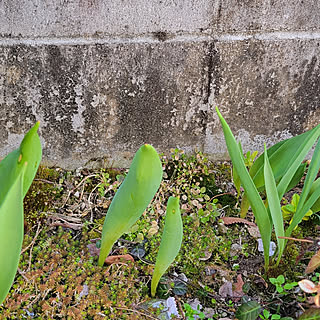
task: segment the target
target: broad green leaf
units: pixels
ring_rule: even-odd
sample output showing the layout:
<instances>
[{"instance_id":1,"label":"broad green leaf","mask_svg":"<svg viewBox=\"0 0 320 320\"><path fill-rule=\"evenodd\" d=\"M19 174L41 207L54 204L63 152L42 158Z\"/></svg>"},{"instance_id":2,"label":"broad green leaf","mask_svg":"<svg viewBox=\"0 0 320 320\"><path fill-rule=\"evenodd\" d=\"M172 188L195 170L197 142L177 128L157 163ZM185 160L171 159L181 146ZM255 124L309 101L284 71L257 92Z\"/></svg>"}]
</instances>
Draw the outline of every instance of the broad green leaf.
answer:
<instances>
[{"instance_id":1,"label":"broad green leaf","mask_svg":"<svg viewBox=\"0 0 320 320\"><path fill-rule=\"evenodd\" d=\"M304 216L307 212L314 204L313 202L307 209L307 204L306 199L311 200L309 199L313 197L310 195L310 191L319 171L320 165L320 139L319 139L313 154L311 162L309 166L302 191L300 197L296 212L293 218L292 225L292 231L298 223L300 223ZM319 197L315 197L315 201L317 201Z\"/></svg>"},{"instance_id":2,"label":"broad green leaf","mask_svg":"<svg viewBox=\"0 0 320 320\"><path fill-rule=\"evenodd\" d=\"M0 163L0 204L6 195L12 184L20 174L24 167L25 162L29 163L28 164L25 173L23 184L23 198L28 190L33 180L39 166L41 160L42 154L42 150L39 135L38 137L37 131L39 127L40 122L38 121L28 132L25 136L21 143L19 148L13 151L4 158Z\"/></svg>"},{"instance_id":3,"label":"broad green leaf","mask_svg":"<svg viewBox=\"0 0 320 320\"><path fill-rule=\"evenodd\" d=\"M250 175L255 183L256 187L259 188L263 186L264 186L263 166L264 164L264 154L262 153L255 161L249 171ZM273 159L273 154L288 140L283 140L285 141L281 141L276 144L267 149L269 159ZM278 171L282 172L275 166L280 164L276 161L275 163L271 162L271 167L273 168L274 176Z\"/></svg>"},{"instance_id":4,"label":"broad green leaf","mask_svg":"<svg viewBox=\"0 0 320 320\"><path fill-rule=\"evenodd\" d=\"M143 213L159 188L162 177L162 166L158 155L155 149L151 145L145 144L139 149L135 155L127 175L112 201L108 210L104 223L102 232L101 247L98 264L102 266L115 241L133 225Z\"/></svg>"},{"instance_id":5,"label":"broad green leaf","mask_svg":"<svg viewBox=\"0 0 320 320\"><path fill-rule=\"evenodd\" d=\"M249 301L249 302L242 304L238 309L235 315L239 320L256 320L261 311L261 307L259 303L255 301Z\"/></svg>"},{"instance_id":6,"label":"broad green leaf","mask_svg":"<svg viewBox=\"0 0 320 320\"><path fill-rule=\"evenodd\" d=\"M4 300L9 291L14 279L18 266L21 249L22 246L23 236L23 177L26 170L26 164L25 164L19 174L13 182L7 192L5 197L0 204L0 283L0 305Z\"/></svg>"},{"instance_id":7,"label":"broad green leaf","mask_svg":"<svg viewBox=\"0 0 320 320\"><path fill-rule=\"evenodd\" d=\"M178 253L181 247L182 240L183 234L183 227L179 205L179 198L174 197L170 197L168 201L166 213L165 224L161 241L159 251L157 257L154 271L151 284L151 295L155 296L157 286L161 277L165 272L170 265L174 260Z\"/></svg>"},{"instance_id":8,"label":"broad green leaf","mask_svg":"<svg viewBox=\"0 0 320 320\"><path fill-rule=\"evenodd\" d=\"M318 126L300 135L279 142L268 149L267 151L271 167L276 181L278 181L284 174L290 166L294 160L294 158L299 147L306 141L308 141L311 136L320 129L320 124ZM262 153L254 163L250 170L250 174L254 181L257 188L263 187L264 185L263 170L264 156ZM319 135L319 133L315 133Z\"/></svg>"},{"instance_id":9,"label":"broad green leaf","mask_svg":"<svg viewBox=\"0 0 320 320\"><path fill-rule=\"evenodd\" d=\"M276 184L267 154L266 145L264 147L265 160L264 167L264 176L266 192L268 201L268 205L274 226L275 232L277 237L278 247L278 262L279 262L283 252L285 242L284 239L279 239L279 237L283 237L284 233L283 218L281 210L280 201L278 195Z\"/></svg>"},{"instance_id":10,"label":"broad green leaf","mask_svg":"<svg viewBox=\"0 0 320 320\"><path fill-rule=\"evenodd\" d=\"M318 189L320 188L320 178L319 178L315 181L314 181L312 185L309 193L308 198ZM318 198L318 200L312 205L311 209L313 212L317 212L320 211L320 198Z\"/></svg>"},{"instance_id":11,"label":"broad green leaf","mask_svg":"<svg viewBox=\"0 0 320 320\"><path fill-rule=\"evenodd\" d=\"M235 187L237 191L237 199L240 195L240 189L241 183L240 178L235 168L233 166L232 170L233 182ZM242 155L243 153L241 143L239 141L239 148Z\"/></svg>"},{"instance_id":12,"label":"broad green leaf","mask_svg":"<svg viewBox=\"0 0 320 320\"><path fill-rule=\"evenodd\" d=\"M320 188L316 188L311 194L310 193L303 207L298 214L297 212L296 212L291 223L287 229L285 234L288 238L291 234L291 233L294 229L301 221L305 215L313 206L319 199L320 197Z\"/></svg>"},{"instance_id":13,"label":"broad green leaf","mask_svg":"<svg viewBox=\"0 0 320 320\"><path fill-rule=\"evenodd\" d=\"M320 320L320 309L312 308L310 309L305 311L298 319L299 320Z\"/></svg>"},{"instance_id":14,"label":"broad green leaf","mask_svg":"<svg viewBox=\"0 0 320 320\"><path fill-rule=\"evenodd\" d=\"M313 155L306 177L302 191L300 197L298 205L296 212L293 217L292 221L286 232L286 236L290 236L295 227L299 224L308 211L316 204L320 197L320 188L314 188L315 184L315 179L319 171L320 165L320 139L319 139L315 149Z\"/></svg>"},{"instance_id":15,"label":"broad green leaf","mask_svg":"<svg viewBox=\"0 0 320 320\"><path fill-rule=\"evenodd\" d=\"M305 163L302 163L298 168L287 188L285 192L287 192L294 188L301 180L305 172L307 165L306 161Z\"/></svg>"},{"instance_id":16,"label":"broad green leaf","mask_svg":"<svg viewBox=\"0 0 320 320\"><path fill-rule=\"evenodd\" d=\"M290 162L290 164L287 169L285 173L281 179L277 187L279 196L280 200L281 199L286 191L288 186L292 179L295 173L302 162L305 158L307 154L314 144L318 139L320 135L320 125L309 131L310 133L304 141L301 141L301 143L293 157Z\"/></svg>"},{"instance_id":17,"label":"broad green leaf","mask_svg":"<svg viewBox=\"0 0 320 320\"><path fill-rule=\"evenodd\" d=\"M283 176L294 159L297 150L313 133L319 129L320 125L300 135L279 142L268 149L267 151L271 167L276 181L278 181ZM264 156L265 155L261 154L250 169L249 172L256 186L259 191L264 191L264 181L263 172ZM286 192L293 188L301 179L304 173L305 168L306 164L301 164L292 178L286 189ZM241 204L241 216L245 216L249 208L248 203L243 203L245 204Z\"/></svg>"},{"instance_id":18,"label":"broad green leaf","mask_svg":"<svg viewBox=\"0 0 320 320\"><path fill-rule=\"evenodd\" d=\"M288 186L286 192L287 192L293 188L300 182L302 177L304 174L306 167L306 165L308 164L304 163L300 165L294 176ZM245 217L249 209L250 205L245 194L244 194L242 199L241 204L240 216L243 218ZM259 193L260 192L262 192L265 190L264 181L263 179L263 185L258 188ZM269 151L268 154L269 156ZM320 207L320 202L319 205Z\"/></svg>"},{"instance_id":19,"label":"broad green leaf","mask_svg":"<svg viewBox=\"0 0 320 320\"><path fill-rule=\"evenodd\" d=\"M224 134L226 143L228 149L229 155L236 170L239 176L247 197L249 201L257 223L261 236L263 244L264 251L265 265L266 270L269 264L269 249L271 237L272 225L271 217L269 215L264 204L252 179L244 163L243 156L240 151L237 143L233 135L231 130L219 111L217 107L216 109L217 113L220 119Z\"/></svg>"}]
</instances>

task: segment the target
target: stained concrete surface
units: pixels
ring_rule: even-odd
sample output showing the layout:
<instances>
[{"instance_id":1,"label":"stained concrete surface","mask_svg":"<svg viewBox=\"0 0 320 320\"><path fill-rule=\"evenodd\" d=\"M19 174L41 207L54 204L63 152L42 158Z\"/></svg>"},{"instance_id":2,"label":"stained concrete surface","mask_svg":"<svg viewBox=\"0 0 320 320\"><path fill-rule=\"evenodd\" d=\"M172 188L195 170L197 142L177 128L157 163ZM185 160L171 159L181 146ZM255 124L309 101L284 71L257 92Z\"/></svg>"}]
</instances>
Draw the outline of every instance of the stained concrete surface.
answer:
<instances>
[{"instance_id":1,"label":"stained concrete surface","mask_svg":"<svg viewBox=\"0 0 320 320\"><path fill-rule=\"evenodd\" d=\"M96 165L127 166L134 152L144 143L151 143L161 152L168 152L170 148L178 147L187 151L202 150L214 159L223 159L227 157L223 134L214 109L218 105L237 137L241 139L245 150L262 150L264 141L270 145L280 140L300 133L318 124L320 119L320 75L319 64L320 50L319 1L254 1L244 0L212 1L206 0L190 1L142 1L138 3L118 1L78 0L32 1L2 0L0 7L0 158L18 145L23 135L37 119L41 121L40 133L44 149L44 159L46 163L67 168Z\"/></svg>"}]
</instances>

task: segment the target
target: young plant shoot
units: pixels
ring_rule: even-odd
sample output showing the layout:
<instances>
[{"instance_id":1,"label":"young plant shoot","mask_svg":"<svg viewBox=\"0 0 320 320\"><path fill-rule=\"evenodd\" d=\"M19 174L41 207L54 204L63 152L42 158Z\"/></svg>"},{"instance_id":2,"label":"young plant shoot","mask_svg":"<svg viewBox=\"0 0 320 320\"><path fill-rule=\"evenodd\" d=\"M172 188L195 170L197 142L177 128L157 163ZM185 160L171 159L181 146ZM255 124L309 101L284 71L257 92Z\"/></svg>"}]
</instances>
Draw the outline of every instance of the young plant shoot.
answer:
<instances>
[{"instance_id":1,"label":"young plant shoot","mask_svg":"<svg viewBox=\"0 0 320 320\"><path fill-rule=\"evenodd\" d=\"M24 221L23 216L23 199L28 190L37 171L41 159L42 153L41 145L37 130L39 126L38 121L32 129L26 134L19 148L7 155L7 157L0 162L0 256L0 304L3 302L11 287L18 267L20 254L22 246Z\"/></svg>"},{"instance_id":2,"label":"young plant shoot","mask_svg":"<svg viewBox=\"0 0 320 320\"><path fill-rule=\"evenodd\" d=\"M134 157L128 173L112 201L108 210L104 223L102 233L101 246L98 265L102 266L112 247L116 240L136 222L145 210L159 188L162 178L162 167L160 159L156 151L151 145L145 144L137 151Z\"/></svg>"},{"instance_id":3,"label":"young plant shoot","mask_svg":"<svg viewBox=\"0 0 320 320\"><path fill-rule=\"evenodd\" d=\"M181 247L183 234L183 227L179 205L179 198L175 197L170 197L167 204L167 208L165 220L165 224L159 250L157 257L154 271L151 284L151 294L154 298L156 291L157 287L161 277L165 272L170 265L174 260L178 253Z\"/></svg>"},{"instance_id":4,"label":"young plant shoot","mask_svg":"<svg viewBox=\"0 0 320 320\"><path fill-rule=\"evenodd\" d=\"M264 248L265 262L265 269L268 270L269 260L268 255L272 228L273 226L277 237L278 247L278 258L277 263L278 265L282 256L286 243L282 236L289 237L294 229L302 220L309 210L316 210L319 208L320 196L320 178L316 179L320 166L320 124L311 130L302 134L279 143L267 150L265 146L264 154L257 159L248 172L245 166L242 153L228 125L217 108L217 112L222 125L229 154L235 169L243 187L245 192L244 199L245 206L240 209L245 214L250 205L254 214L261 236ZM317 143L308 170L298 204L290 225L285 231L284 228L284 223L280 205L280 201L286 192L294 187L300 180L305 170L306 166L303 162L308 152L317 141ZM259 191L266 191L267 198L265 203L260 196Z\"/></svg>"}]
</instances>

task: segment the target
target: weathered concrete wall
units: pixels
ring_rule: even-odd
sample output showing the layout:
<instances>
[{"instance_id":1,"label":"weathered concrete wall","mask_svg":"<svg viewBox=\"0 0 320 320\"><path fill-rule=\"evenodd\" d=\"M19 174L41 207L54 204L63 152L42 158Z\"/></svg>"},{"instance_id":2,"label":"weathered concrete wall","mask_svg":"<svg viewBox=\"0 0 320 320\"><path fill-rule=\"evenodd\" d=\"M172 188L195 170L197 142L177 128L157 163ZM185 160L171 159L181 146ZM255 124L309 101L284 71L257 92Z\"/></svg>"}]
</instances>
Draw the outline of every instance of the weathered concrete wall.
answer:
<instances>
[{"instance_id":1,"label":"weathered concrete wall","mask_svg":"<svg viewBox=\"0 0 320 320\"><path fill-rule=\"evenodd\" d=\"M37 120L41 120L41 136L44 147L44 158L47 163L70 168L88 165L90 159L105 158L116 165L126 165L133 154L142 143L152 143L160 153L176 146L189 151L200 149L217 159L227 157L221 128L213 107L218 105L236 134L243 142L245 149L261 149L265 141L270 144L304 131L320 122L320 3L316 0L293 1L254 0L195 0L131 1L73 0L0 0L0 156L4 155L18 144L24 132Z\"/></svg>"}]
</instances>

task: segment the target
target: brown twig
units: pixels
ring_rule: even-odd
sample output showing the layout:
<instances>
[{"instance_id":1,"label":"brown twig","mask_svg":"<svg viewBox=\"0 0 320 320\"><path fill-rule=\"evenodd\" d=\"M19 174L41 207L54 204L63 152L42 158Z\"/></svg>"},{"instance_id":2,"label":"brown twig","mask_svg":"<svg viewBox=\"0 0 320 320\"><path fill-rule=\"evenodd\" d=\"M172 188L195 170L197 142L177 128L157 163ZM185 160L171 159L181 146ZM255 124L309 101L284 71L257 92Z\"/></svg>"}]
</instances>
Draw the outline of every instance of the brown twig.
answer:
<instances>
[{"instance_id":1,"label":"brown twig","mask_svg":"<svg viewBox=\"0 0 320 320\"><path fill-rule=\"evenodd\" d=\"M32 241L31 244L31 246L29 256L29 262L27 272L29 271L31 267L32 253L33 247L38 236L40 232L40 228L41 224L39 221L37 229L35 236Z\"/></svg>"},{"instance_id":2,"label":"brown twig","mask_svg":"<svg viewBox=\"0 0 320 320\"><path fill-rule=\"evenodd\" d=\"M69 199L71 194L84 183L87 179L92 178L97 176L97 174L93 174L91 175L85 177L85 178L81 180L79 184L76 185L78 186L76 186L70 191L69 192L66 199L64 203L60 208L60 209L64 207L67 203Z\"/></svg>"},{"instance_id":3,"label":"brown twig","mask_svg":"<svg viewBox=\"0 0 320 320\"><path fill-rule=\"evenodd\" d=\"M226 193L218 194L212 197L209 201L211 201L216 198L224 195L230 195L235 196L230 192L224 192Z\"/></svg>"},{"instance_id":4,"label":"brown twig","mask_svg":"<svg viewBox=\"0 0 320 320\"><path fill-rule=\"evenodd\" d=\"M31 243L25 248L22 250L21 249L20 255L21 255L26 251L33 245L35 240L39 233L37 229L37 231L35 237ZM39 227L40 222L38 225L38 229Z\"/></svg>"},{"instance_id":5,"label":"brown twig","mask_svg":"<svg viewBox=\"0 0 320 320\"><path fill-rule=\"evenodd\" d=\"M38 181L50 184L54 184L56 183L45 179L37 178L35 179L34 180L34 181Z\"/></svg>"},{"instance_id":6,"label":"brown twig","mask_svg":"<svg viewBox=\"0 0 320 320\"><path fill-rule=\"evenodd\" d=\"M18 270L19 274L23 277L25 281L29 282L29 279L24 275L24 271L23 273L20 268L16 269Z\"/></svg>"},{"instance_id":7,"label":"brown twig","mask_svg":"<svg viewBox=\"0 0 320 320\"><path fill-rule=\"evenodd\" d=\"M175 296L175 299L177 303L179 310L182 316L182 319L186 319L185 314L182 307L180 300L178 296Z\"/></svg>"},{"instance_id":8,"label":"brown twig","mask_svg":"<svg viewBox=\"0 0 320 320\"><path fill-rule=\"evenodd\" d=\"M279 239L285 239L290 240L303 242L314 243L315 241L304 239L299 239L290 237L286 237L278 236Z\"/></svg>"}]
</instances>

